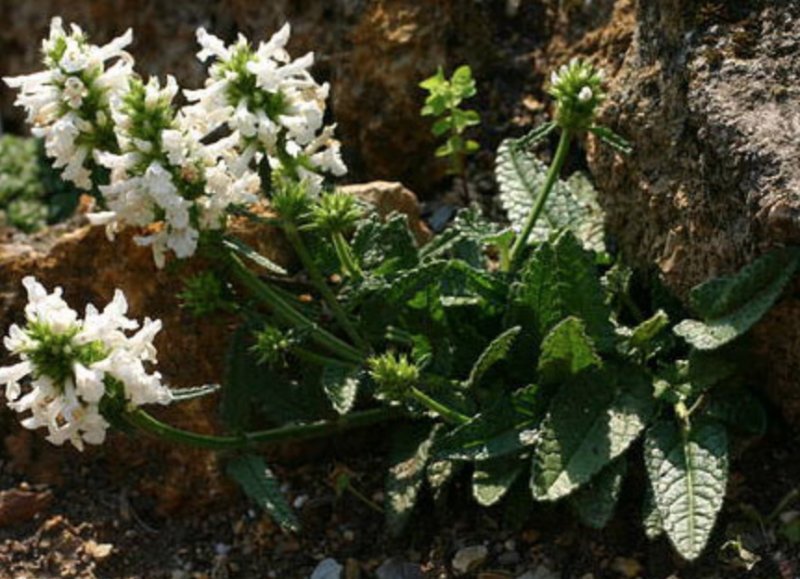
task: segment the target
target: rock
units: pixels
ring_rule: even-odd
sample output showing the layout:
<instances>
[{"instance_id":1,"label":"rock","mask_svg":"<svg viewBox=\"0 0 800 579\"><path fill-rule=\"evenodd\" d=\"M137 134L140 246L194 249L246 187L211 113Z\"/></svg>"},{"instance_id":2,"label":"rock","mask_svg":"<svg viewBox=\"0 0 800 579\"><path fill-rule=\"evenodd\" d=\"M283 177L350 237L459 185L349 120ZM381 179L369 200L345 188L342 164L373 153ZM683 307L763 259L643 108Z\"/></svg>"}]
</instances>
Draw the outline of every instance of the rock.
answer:
<instances>
[{"instance_id":1,"label":"rock","mask_svg":"<svg viewBox=\"0 0 800 579\"><path fill-rule=\"evenodd\" d=\"M332 558L326 558L320 562L311 574L310 579L341 579L344 567Z\"/></svg>"},{"instance_id":2,"label":"rock","mask_svg":"<svg viewBox=\"0 0 800 579\"><path fill-rule=\"evenodd\" d=\"M50 490L38 491L22 488L0 491L0 528L25 523L47 509L52 504L54 496Z\"/></svg>"},{"instance_id":3,"label":"rock","mask_svg":"<svg viewBox=\"0 0 800 579\"><path fill-rule=\"evenodd\" d=\"M452 563L453 570L457 574L463 575L475 570L478 567L483 564L488 556L488 548L483 545L469 546L459 549L453 558Z\"/></svg>"},{"instance_id":4,"label":"rock","mask_svg":"<svg viewBox=\"0 0 800 579\"><path fill-rule=\"evenodd\" d=\"M588 157L608 218L609 229L627 258L645 267L655 262L668 286L684 298L691 287L716 275L733 272L773 245L800 242L800 148L795 137L800 126L800 86L791 80L800 76L800 4L724 3L709 11L687 0L638 2L636 13L636 34L620 71L613 78L602 120L634 144L634 153L623 159L592 141ZM795 379L800 366L800 337L794 329L800 326L800 304L788 297L755 335L762 344L764 375L758 378L795 426L800 426L800 390Z\"/></svg>"},{"instance_id":5,"label":"rock","mask_svg":"<svg viewBox=\"0 0 800 579\"><path fill-rule=\"evenodd\" d=\"M98 543L93 540L89 540L83 544L83 549L85 553L94 559L99 561L107 558L111 553L113 549L113 545L108 543Z\"/></svg>"},{"instance_id":6,"label":"rock","mask_svg":"<svg viewBox=\"0 0 800 579\"><path fill-rule=\"evenodd\" d=\"M611 569L616 572L627 578L634 578L640 576L644 570L643 565L635 559L624 557L616 557L611 564Z\"/></svg>"},{"instance_id":7,"label":"rock","mask_svg":"<svg viewBox=\"0 0 800 579\"><path fill-rule=\"evenodd\" d=\"M514 551L506 551L508 552L501 553L498 558L498 563L503 566L512 566L518 564L521 560L521 556L518 552Z\"/></svg>"},{"instance_id":8,"label":"rock","mask_svg":"<svg viewBox=\"0 0 800 579\"><path fill-rule=\"evenodd\" d=\"M419 564L411 563L404 560L398 557L395 557L385 560L376 571L376 575L377 579L423 579L424 575Z\"/></svg>"},{"instance_id":9,"label":"rock","mask_svg":"<svg viewBox=\"0 0 800 579\"><path fill-rule=\"evenodd\" d=\"M404 213L408 218L409 226L417 241L421 245L429 241L432 235L426 224L421 220L419 204L415 195L400 182L373 181L368 183L348 185L341 187L341 191L354 195L375 206L381 217L385 217L394 212Z\"/></svg>"},{"instance_id":10,"label":"rock","mask_svg":"<svg viewBox=\"0 0 800 579\"><path fill-rule=\"evenodd\" d=\"M519 579L560 579L560 575L555 573L546 567L542 566L538 566L535 570L530 570L516 578Z\"/></svg>"}]
</instances>

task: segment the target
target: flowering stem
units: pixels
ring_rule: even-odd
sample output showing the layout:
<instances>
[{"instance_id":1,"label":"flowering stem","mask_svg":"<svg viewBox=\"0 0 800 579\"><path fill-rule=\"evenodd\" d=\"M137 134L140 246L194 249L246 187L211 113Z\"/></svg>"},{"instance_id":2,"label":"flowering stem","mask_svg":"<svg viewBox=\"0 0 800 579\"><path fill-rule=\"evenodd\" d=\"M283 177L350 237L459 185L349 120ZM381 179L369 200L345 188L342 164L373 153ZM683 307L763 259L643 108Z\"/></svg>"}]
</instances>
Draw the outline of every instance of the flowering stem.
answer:
<instances>
[{"instance_id":1,"label":"flowering stem","mask_svg":"<svg viewBox=\"0 0 800 579\"><path fill-rule=\"evenodd\" d=\"M292 348L292 353L302 360L319 365L324 367L331 366L350 368L354 369L359 366L350 362L335 359L300 347Z\"/></svg>"},{"instance_id":2,"label":"flowering stem","mask_svg":"<svg viewBox=\"0 0 800 579\"><path fill-rule=\"evenodd\" d=\"M327 283L319 269L308 251L302 238L294 223L284 222L284 231L287 237L307 271L313 283L328 305L340 326L359 349L365 352L369 351L370 347L357 331L351 321Z\"/></svg>"},{"instance_id":3,"label":"flowering stem","mask_svg":"<svg viewBox=\"0 0 800 579\"><path fill-rule=\"evenodd\" d=\"M360 277L362 272L360 267L354 258L350 247L341 232L335 231L332 235L332 240L340 263L345 274L351 277Z\"/></svg>"},{"instance_id":4,"label":"flowering stem","mask_svg":"<svg viewBox=\"0 0 800 579\"><path fill-rule=\"evenodd\" d=\"M275 315L283 322L295 327L310 330L310 336L317 343L346 360L359 364L363 362L363 354L331 333L320 327L294 308L275 289L264 283L242 263L237 256L230 254L229 261L232 266L232 271L238 278L252 293L255 297L270 307Z\"/></svg>"},{"instance_id":5,"label":"flowering stem","mask_svg":"<svg viewBox=\"0 0 800 579\"><path fill-rule=\"evenodd\" d=\"M329 436L348 430L388 421L399 417L401 413L395 408L378 408L344 415L332 420L321 420L313 423L284 426L268 430L223 436L201 434L177 428L160 421L142 409L137 409L124 414L125 420L133 426L158 438L172 442L210 450L234 450L262 444L272 444L288 441L296 441Z\"/></svg>"},{"instance_id":6,"label":"flowering stem","mask_svg":"<svg viewBox=\"0 0 800 579\"><path fill-rule=\"evenodd\" d=\"M516 240L511 250L508 270L513 273L519 266L532 231L545 205L549 195L558 178L570 147L572 130L563 128L556 152L547 174L545 182L522 230Z\"/></svg>"},{"instance_id":7,"label":"flowering stem","mask_svg":"<svg viewBox=\"0 0 800 579\"><path fill-rule=\"evenodd\" d=\"M470 418L439 402L415 387L411 387L409 393L414 399L452 424L459 425L468 422Z\"/></svg>"}]
</instances>

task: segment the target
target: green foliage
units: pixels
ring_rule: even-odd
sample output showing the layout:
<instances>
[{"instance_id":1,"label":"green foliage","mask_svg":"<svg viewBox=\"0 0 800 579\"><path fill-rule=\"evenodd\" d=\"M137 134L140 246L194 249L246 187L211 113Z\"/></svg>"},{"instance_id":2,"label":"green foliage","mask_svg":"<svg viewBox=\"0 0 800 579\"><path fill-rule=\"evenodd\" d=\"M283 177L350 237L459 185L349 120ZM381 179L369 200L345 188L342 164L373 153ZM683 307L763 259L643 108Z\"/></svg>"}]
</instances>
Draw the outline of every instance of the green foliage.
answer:
<instances>
[{"instance_id":1,"label":"green foliage","mask_svg":"<svg viewBox=\"0 0 800 579\"><path fill-rule=\"evenodd\" d=\"M533 229L529 239L530 243L542 243L562 229L567 228L578 238L586 249L601 252L605 250L603 224L604 214L598 203L595 189L584 175L577 173L565 180L558 180L546 201L541 218ZM526 149L532 139L526 136L520 139L506 139L501 143L497 153L495 172L499 188L499 200L513 227L522 228L546 179L547 167Z\"/></svg>"},{"instance_id":2,"label":"green foliage","mask_svg":"<svg viewBox=\"0 0 800 579\"><path fill-rule=\"evenodd\" d=\"M238 483L243 490L259 507L263 508L276 523L285 530L296 532L300 530L300 523L280 489L280 483L261 457L253 454L245 454L230 461L227 466L227 474Z\"/></svg>"},{"instance_id":3,"label":"green foliage","mask_svg":"<svg viewBox=\"0 0 800 579\"><path fill-rule=\"evenodd\" d=\"M72 214L77 205L79 194L71 185L59 179L56 172L45 158L41 141L34 139L5 135L0 138L0 223L4 222L25 232L32 232L46 225L64 220Z\"/></svg>"},{"instance_id":4,"label":"green foliage","mask_svg":"<svg viewBox=\"0 0 800 579\"><path fill-rule=\"evenodd\" d=\"M715 279L700 285L692 291L690 298L693 307L702 317L704 321L686 320L676 326L675 333L700 350L714 350L741 336L763 317L780 296L787 283L794 275L800 262L800 251L796 248L784 248L770 252L743 268L734 275Z\"/></svg>"},{"instance_id":5,"label":"green foliage","mask_svg":"<svg viewBox=\"0 0 800 579\"><path fill-rule=\"evenodd\" d=\"M396 430L393 437L393 446L390 458L390 465L386 481L386 507L387 525L391 533L396 535L402 532L407 525L417 501L421 487L425 480L426 469L430 456L430 450L439 428L426 422L408 424Z\"/></svg>"},{"instance_id":6,"label":"green foliage","mask_svg":"<svg viewBox=\"0 0 800 579\"><path fill-rule=\"evenodd\" d=\"M728 472L728 447L726 429L719 423L711 420L694 423L691 427L681 427L669 420L661 420L648 431L645 441L645 461L653 493L653 497L663 529L679 553L685 558L691 560L698 557L707 543L724 498Z\"/></svg>"},{"instance_id":7,"label":"green foliage","mask_svg":"<svg viewBox=\"0 0 800 579\"><path fill-rule=\"evenodd\" d=\"M627 462L623 459L618 459L608 465L587 484L577 491L571 498L571 503L579 518L583 524L596 529L602 529L612 517L621 493L623 481L627 472Z\"/></svg>"},{"instance_id":8,"label":"green foliage","mask_svg":"<svg viewBox=\"0 0 800 579\"><path fill-rule=\"evenodd\" d=\"M466 155L476 152L479 148L478 142L464 137L466 130L481 123L477 111L460 108L463 101L474 96L477 91L470 67L463 64L455 70L451 78L447 80L440 66L437 73L420 83L420 87L428 92L421 114L425 116L432 116L436 119L432 127L432 133L437 137L447 136L446 142L436 149L436 156L449 159L451 164L450 171L455 174L462 174L464 167L464 160Z\"/></svg>"},{"instance_id":9,"label":"green foliage","mask_svg":"<svg viewBox=\"0 0 800 579\"><path fill-rule=\"evenodd\" d=\"M472 491L474 499L482 506L491 506L499 502L508 492L514 483L524 471L524 464L515 457L501 457L496 459L482 462L475 465L472 478Z\"/></svg>"}]
</instances>

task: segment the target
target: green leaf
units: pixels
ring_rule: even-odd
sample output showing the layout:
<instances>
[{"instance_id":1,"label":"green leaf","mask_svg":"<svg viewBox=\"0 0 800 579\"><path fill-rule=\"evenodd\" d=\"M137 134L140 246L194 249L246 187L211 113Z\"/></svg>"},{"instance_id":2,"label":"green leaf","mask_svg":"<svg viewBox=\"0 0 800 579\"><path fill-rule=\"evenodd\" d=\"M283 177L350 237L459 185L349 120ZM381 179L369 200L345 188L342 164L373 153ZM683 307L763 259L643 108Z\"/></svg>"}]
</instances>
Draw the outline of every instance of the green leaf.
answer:
<instances>
[{"instance_id":1,"label":"green leaf","mask_svg":"<svg viewBox=\"0 0 800 579\"><path fill-rule=\"evenodd\" d=\"M446 116L439 119L432 125L431 132L436 136L440 136L446 133L450 130L451 126L451 116Z\"/></svg>"},{"instance_id":2,"label":"green leaf","mask_svg":"<svg viewBox=\"0 0 800 579\"><path fill-rule=\"evenodd\" d=\"M541 340L558 322L569 316L579 317L584 323L587 332L601 352L614 350L615 337L610 318L610 308L606 303L605 294L598 278L597 271L592 255L584 250L572 234L564 232L552 243L545 243L537 248L520 273L520 281L512 288L511 305L511 319L513 323L521 323L525 329L534 328Z\"/></svg>"},{"instance_id":3,"label":"green leaf","mask_svg":"<svg viewBox=\"0 0 800 579\"><path fill-rule=\"evenodd\" d=\"M375 275L381 276L415 267L420 262L415 240L408 227L408 222L406 214L392 213L383 222L373 214L360 222L351 242L351 248L363 269Z\"/></svg>"},{"instance_id":4,"label":"green leaf","mask_svg":"<svg viewBox=\"0 0 800 579\"><path fill-rule=\"evenodd\" d=\"M180 402L202 397L219 392L221 388L219 384L209 384L196 387L180 388L175 389L171 387L170 392L172 396L173 402Z\"/></svg>"},{"instance_id":5,"label":"green leaf","mask_svg":"<svg viewBox=\"0 0 800 579\"><path fill-rule=\"evenodd\" d=\"M633 151L633 147L629 142L606 127L596 125L589 128L589 130L599 138L603 142L607 144L617 151L627 155Z\"/></svg>"},{"instance_id":6,"label":"green leaf","mask_svg":"<svg viewBox=\"0 0 800 579\"><path fill-rule=\"evenodd\" d=\"M715 279L694 288L690 296L691 305L702 317L704 321L686 320L675 326L674 332L696 348L702 350L712 350L720 347L743 335L766 314L780 296L785 286L796 272L800 258L800 248L783 248L770 252L743 268L734 275Z\"/></svg>"},{"instance_id":7,"label":"green leaf","mask_svg":"<svg viewBox=\"0 0 800 579\"><path fill-rule=\"evenodd\" d=\"M241 255L252 262L272 273L283 276L288 274L285 269L259 253L237 238L231 237L227 237L223 239L223 245Z\"/></svg>"},{"instance_id":8,"label":"green leaf","mask_svg":"<svg viewBox=\"0 0 800 579\"><path fill-rule=\"evenodd\" d=\"M651 540L654 540L664 534L664 526L654 498L652 487L649 484L646 488L642 510L642 522L646 537Z\"/></svg>"},{"instance_id":9,"label":"green leaf","mask_svg":"<svg viewBox=\"0 0 800 579\"><path fill-rule=\"evenodd\" d=\"M238 483L246 494L268 513L275 522L284 529L295 532L300 531L301 524L280 490L280 483L261 457L249 453L238 457L229 462L226 470L228 475Z\"/></svg>"},{"instance_id":10,"label":"green leaf","mask_svg":"<svg viewBox=\"0 0 800 579\"><path fill-rule=\"evenodd\" d=\"M480 381L483 376L492 366L506 358L515 340L521 329L519 325L505 331L495 338L486 348L475 363L466 382L466 386L469 388L476 386Z\"/></svg>"},{"instance_id":11,"label":"green leaf","mask_svg":"<svg viewBox=\"0 0 800 579\"><path fill-rule=\"evenodd\" d=\"M602 366L602 360L596 352L593 342L586 334L583 322L576 317L568 317L554 327L545 337L542 343L537 372L542 384L552 384L592 367L598 368Z\"/></svg>"},{"instance_id":12,"label":"green leaf","mask_svg":"<svg viewBox=\"0 0 800 579\"><path fill-rule=\"evenodd\" d=\"M323 368L322 379L322 385L324 390L334 409L341 415L347 414L352 408L354 404L358 393L361 369L330 365Z\"/></svg>"},{"instance_id":13,"label":"green leaf","mask_svg":"<svg viewBox=\"0 0 800 579\"><path fill-rule=\"evenodd\" d=\"M587 482L606 465L624 453L643 431L654 411L654 402L648 377L634 366L623 366L582 373L562 385L552 400L549 411L541 427L541 440L534 453L531 486L534 498L541 501L553 501L569 495Z\"/></svg>"},{"instance_id":14,"label":"green leaf","mask_svg":"<svg viewBox=\"0 0 800 579\"><path fill-rule=\"evenodd\" d=\"M600 252L605 251L603 222L604 214L597 200L596 191L586 177L580 174L574 174L566 181L558 180L549 194L541 215L528 240L532 243L547 241L555 232L566 228L573 232L585 248ZM506 139L501 144L497 152L495 172L500 191L499 197L501 205L513 226L519 230L523 227L546 181L547 167L513 139Z\"/></svg>"},{"instance_id":15,"label":"green leaf","mask_svg":"<svg viewBox=\"0 0 800 579\"><path fill-rule=\"evenodd\" d=\"M520 149L526 149L546 138L554 131L557 126L555 122L547 122L533 129L529 133L518 139L516 139L513 145Z\"/></svg>"},{"instance_id":16,"label":"green leaf","mask_svg":"<svg viewBox=\"0 0 800 579\"><path fill-rule=\"evenodd\" d=\"M666 533L680 555L688 560L696 559L702 552L710 536L724 499L728 473L728 447L726 429L720 424L711 420L695 422L688 433L682 433L679 427L671 420L663 420L649 429L645 441L645 461L655 502Z\"/></svg>"},{"instance_id":17,"label":"green leaf","mask_svg":"<svg viewBox=\"0 0 800 579\"><path fill-rule=\"evenodd\" d=\"M525 465L517 457L502 458L481 462L475 465L472 478L472 490L473 496L480 505L487 507L498 503L505 495L522 472Z\"/></svg>"},{"instance_id":18,"label":"green leaf","mask_svg":"<svg viewBox=\"0 0 800 579\"><path fill-rule=\"evenodd\" d=\"M387 525L391 534L398 535L403 531L409 520L417 501L419 492L426 473L426 467L438 428L426 422L419 422L400 426L394 431L392 451L390 457L390 466L386 482L386 507Z\"/></svg>"},{"instance_id":19,"label":"green leaf","mask_svg":"<svg viewBox=\"0 0 800 579\"><path fill-rule=\"evenodd\" d=\"M582 523L592 528L599 529L603 528L612 517L620 496L623 480L627 472L627 463L623 457L609 464L586 485L579 489L571 498L571 503Z\"/></svg>"},{"instance_id":20,"label":"green leaf","mask_svg":"<svg viewBox=\"0 0 800 579\"><path fill-rule=\"evenodd\" d=\"M494 405L475 416L468 422L439 437L434 447L433 454L436 459L442 459L462 461L483 461L515 453L536 443L538 436L537 428L543 412L540 408L536 386L529 386L515 392L511 398L503 397Z\"/></svg>"},{"instance_id":21,"label":"green leaf","mask_svg":"<svg viewBox=\"0 0 800 579\"><path fill-rule=\"evenodd\" d=\"M655 314L648 319L642 322L634 328L629 340L631 345L636 348L641 348L645 346L651 341L664 329L669 325L669 316L662 310L658 310Z\"/></svg>"}]
</instances>

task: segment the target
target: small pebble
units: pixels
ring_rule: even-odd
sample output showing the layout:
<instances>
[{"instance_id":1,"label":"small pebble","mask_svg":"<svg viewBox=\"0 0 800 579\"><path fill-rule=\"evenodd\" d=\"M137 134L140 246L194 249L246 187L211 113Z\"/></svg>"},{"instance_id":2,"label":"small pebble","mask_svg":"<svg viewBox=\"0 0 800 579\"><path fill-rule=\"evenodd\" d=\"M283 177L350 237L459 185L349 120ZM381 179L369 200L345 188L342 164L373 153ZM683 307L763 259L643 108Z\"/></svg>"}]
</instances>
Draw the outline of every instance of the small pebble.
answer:
<instances>
[{"instance_id":1,"label":"small pebble","mask_svg":"<svg viewBox=\"0 0 800 579\"><path fill-rule=\"evenodd\" d=\"M471 571L475 570L479 566L484 563L488 555L488 550L486 546L482 545L466 546L459 550L455 555L452 561L453 570L458 574L466 574Z\"/></svg>"},{"instance_id":2,"label":"small pebble","mask_svg":"<svg viewBox=\"0 0 800 579\"><path fill-rule=\"evenodd\" d=\"M320 562L311 574L310 579L341 579L342 576L343 566L334 559L332 558L326 558Z\"/></svg>"}]
</instances>

